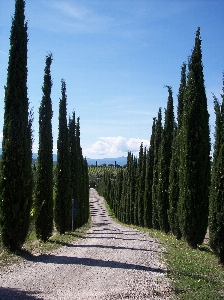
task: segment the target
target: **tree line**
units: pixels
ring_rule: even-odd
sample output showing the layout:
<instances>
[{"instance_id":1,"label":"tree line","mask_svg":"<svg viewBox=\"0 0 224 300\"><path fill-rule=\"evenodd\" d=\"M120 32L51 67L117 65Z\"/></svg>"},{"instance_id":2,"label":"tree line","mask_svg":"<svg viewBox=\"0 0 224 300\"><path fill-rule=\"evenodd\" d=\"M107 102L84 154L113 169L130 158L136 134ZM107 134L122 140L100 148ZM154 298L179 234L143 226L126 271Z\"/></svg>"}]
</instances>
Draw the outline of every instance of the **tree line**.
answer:
<instances>
[{"instance_id":1,"label":"tree line","mask_svg":"<svg viewBox=\"0 0 224 300\"><path fill-rule=\"evenodd\" d=\"M27 92L27 23L25 19L25 0L15 0L15 12L11 27L9 59L7 73L7 82L5 88L5 99L2 150L2 159L0 167L0 219L1 239L4 246L11 251L20 250L26 239L30 228L31 210L34 211L34 221L37 238L45 242L52 236L54 224L59 233L63 234L71 229L72 207L72 199L74 199L75 209L74 228L78 228L89 220L89 189L87 160L83 158L80 142L80 119L75 117L75 112L67 119L67 105L66 84L63 78L61 82L61 96L59 104L59 119L57 149L56 182L53 187L53 163L52 110L51 91L52 85L51 72L52 54L47 55L42 90L42 98L39 110L39 138L38 161L37 166L32 166L32 128L33 116L29 108L29 102Z\"/></svg>"},{"instance_id":2,"label":"tree line","mask_svg":"<svg viewBox=\"0 0 224 300\"><path fill-rule=\"evenodd\" d=\"M204 240L208 227L210 244L214 252L218 256L220 263L224 265L224 174L224 74L223 78L223 85L222 104L214 95L214 106L216 117L214 154L212 162L210 153L211 147L209 127L209 114L207 108L207 99L205 91L201 46L200 27L196 32L194 47L187 63L183 63L181 70L181 76L178 95L177 117L174 113L172 87L166 86L168 93L167 105L165 112L164 122L162 122L162 109L159 108L157 117L153 118L152 130L149 149L144 148L141 143L138 158L128 151L126 169L120 169L114 179L106 172L97 185L97 190L104 196L115 215L121 222L161 230L166 233L170 232L175 235L177 239L183 238L191 248L196 249Z\"/></svg>"}]
</instances>

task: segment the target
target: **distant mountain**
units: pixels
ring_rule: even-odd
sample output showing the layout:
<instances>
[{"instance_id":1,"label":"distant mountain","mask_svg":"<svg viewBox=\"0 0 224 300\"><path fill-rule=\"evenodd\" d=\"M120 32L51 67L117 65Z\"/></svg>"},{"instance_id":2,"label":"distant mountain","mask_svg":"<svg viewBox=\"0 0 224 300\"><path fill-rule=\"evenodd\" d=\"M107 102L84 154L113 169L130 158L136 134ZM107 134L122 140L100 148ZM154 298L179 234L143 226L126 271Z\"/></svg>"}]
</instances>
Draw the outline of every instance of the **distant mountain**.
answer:
<instances>
[{"instance_id":1,"label":"distant mountain","mask_svg":"<svg viewBox=\"0 0 224 300\"><path fill-rule=\"evenodd\" d=\"M38 156L38 153L32 153L32 156L34 160L37 160ZM57 161L57 155L55 154L51 155L53 156L53 161Z\"/></svg>"},{"instance_id":2,"label":"distant mountain","mask_svg":"<svg viewBox=\"0 0 224 300\"><path fill-rule=\"evenodd\" d=\"M107 165L111 164L115 165L115 160L116 162L116 164L122 166L126 164L127 162L127 157L122 156L122 157L113 158L109 158L97 159L86 158L87 160L88 165L96 165L96 161L98 166L105 164ZM38 157L38 153L34 153L32 154L33 158L33 163L36 163ZM57 160L57 155L55 154L53 154L53 161L56 162ZM2 148L0 148L0 156L2 153Z\"/></svg>"},{"instance_id":3,"label":"distant mountain","mask_svg":"<svg viewBox=\"0 0 224 300\"><path fill-rule=\"evenodd\" d=\"M112 164L114 165L116 160L116 164L119 165L123 166L124 165L127 163L127 157L121 156L123 157L114 158L110 158L96 159L86 158L88 165L93 165L95 166L97 161L97 165L99 166L104 164L109 165L107 164ZM38 154L37 153L33 153L33 159L36 160L38 156ZM56 162L57 160L57 155L55 154L53 154L53 161Z\"/></svg>"},{"instance_id":4,"label":"distant mountain","mask_svg":"<svg viewBox=\"0 0 224 300\"><path fill-rule=\"evenodd\" d=\"M32 157L35 162L36 162L36 161L38 157L38 153L32 153ZM53 161L56 162L57 160L57 155L55 154L53 154ZM0 156L2 153L2 148L0 148Z\"/></svg>"}]
</instances>

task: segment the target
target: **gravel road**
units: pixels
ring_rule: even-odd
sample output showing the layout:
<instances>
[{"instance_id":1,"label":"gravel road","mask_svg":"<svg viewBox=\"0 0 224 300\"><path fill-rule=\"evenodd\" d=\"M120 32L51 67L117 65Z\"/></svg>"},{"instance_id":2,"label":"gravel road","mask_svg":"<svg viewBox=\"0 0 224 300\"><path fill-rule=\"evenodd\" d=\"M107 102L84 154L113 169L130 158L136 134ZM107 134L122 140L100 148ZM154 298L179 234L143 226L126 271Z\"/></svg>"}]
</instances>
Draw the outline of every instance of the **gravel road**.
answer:
<instances>
[{"instance_id":1,"label":"gravel road","mask_svg":"<svg viewBox=\"0 0 224 300\"><path fill-rule=\"evenodd\" d=\"M86 236L51 253L34 257L28 261L18 265L13 265L5 270L0 272L0 299L20 299L26 300L45 299L49 300L60 299L77 299L81 300L102 299L108 300L117 299L169 299L170 291L169 281L167 277L165 265L159 261L159 257L163 250L160 244L146 234L115 223L108 215L104 205L103 198L99 196L95 190L91 188L90 193L90 201L92 221L92 228L87 232Z\"/></svg>"}]
</instances>

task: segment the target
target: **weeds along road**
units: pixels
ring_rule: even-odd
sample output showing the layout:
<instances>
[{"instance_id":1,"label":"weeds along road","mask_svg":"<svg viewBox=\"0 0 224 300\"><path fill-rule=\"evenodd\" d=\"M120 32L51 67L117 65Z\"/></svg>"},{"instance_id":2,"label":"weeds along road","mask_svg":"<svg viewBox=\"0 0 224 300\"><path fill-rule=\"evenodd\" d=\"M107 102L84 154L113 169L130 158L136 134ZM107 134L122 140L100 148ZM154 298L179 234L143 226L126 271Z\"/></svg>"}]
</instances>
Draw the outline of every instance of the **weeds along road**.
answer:
<instances>
[{"instance_id":1,"label":"weeds along road","mask_svg":"<svg viewBox=\"0 0 224 300\"><path fill-rule=\"evenodd\" d=\"M12 266L0 272L0 300L9 299L46 299L50 300L59 299L108 299L168 299L170 294L169 282L164 264L159 261L159 257L163 250L158 242L137 230L126 227L116 223L109 216L105 208L103 198L99 196L94 189L90 189L90 202L92 221L92 228L87 232L86 236L51 253L34 257L31 260L21 264Z\"/></svg>"}]
</instances>

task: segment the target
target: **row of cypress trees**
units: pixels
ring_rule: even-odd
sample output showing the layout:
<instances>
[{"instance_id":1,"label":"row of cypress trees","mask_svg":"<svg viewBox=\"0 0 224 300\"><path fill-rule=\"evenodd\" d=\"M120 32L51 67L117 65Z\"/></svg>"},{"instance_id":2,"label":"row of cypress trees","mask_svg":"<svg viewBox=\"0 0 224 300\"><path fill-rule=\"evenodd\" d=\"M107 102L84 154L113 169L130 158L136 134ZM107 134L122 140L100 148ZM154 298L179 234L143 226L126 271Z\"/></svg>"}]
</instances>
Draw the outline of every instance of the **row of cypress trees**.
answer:
<instances>
[{"instance_id":1,"label":"row of cypress trees","mask_svg":"<svg viewBox=\"0 0 224 300\"><path fill-rule=\"evenodd\" d=\"M80 119L75 120L75 113L70 117L67 125L67 101L65 80L62 80L61 97L59 105L59 130L57 148L58 159L56 169L55 199L53 199L53 158L52 118L53 114L52 110L51 93L52 83L50 69L53 55L49 54L46 58L46 64L44 74L44 83L42 89L43 95L39 111L39 138L38 161L34 185L32 165L32 125L33 117L29 110L29 103L27 93L27 24L25 20L25 0L15 0L15 12L12 24L10 39L10 46L7 82L5 89L5 104L3 134L1 171L0 178L0 191L1 197L0 210L1 239L4 246L11 251L19 250L25 242L30 227L31 211L32 205L35 213L35 226L37 237L45 242L52 234L54 222L58 231L62 234L71 229L71 220L72 198L76 199L79 208L78 215L74 221L76 228L87 222L89 217L89 194L87 161L83 158L80 143Z\"/></svg>"},{"instance_id":2,"label":"row of cypress trees","mask_svg":"<svg viewBox=\"0 0 224 300\"><path fill-rule=\"evenodd\" d=\"M218 257L221 264L224 265L224 202L224 72L223 75L223 84L221 98L221 104L214 94L214 107L216 116L215 129L215 140L213 156L213 162L211 176L210 201L209 212L209 225L210 241L210 245L213 250Z\"/></svg>"},{"instance_id":3,"label":"row of cypress trees","mask_svg":"<svg viewBox=\"0 0 224 300\"><path fill-rule=\"evenodd\" d=\"M150 147L148 150L141 145L138 159L128 152L127 168L118 172L116 180L105 174L98 186L99 192L103 193L118 219L122 222L161 230L166 233L171 232L179 239L183 237L191 248L195 249L198 245L202 244L209 225L210 233L210 245L219 257L221 263L224 263L224 244L223 231L224 218L223 165L224 125L223 112L224 94L222 94L222 104L215 98L216 127L214 157L212 172L212 183L210 188L211 167L209 125L209 117L204 82L200 31L198 27L196 34L194 47L188 62L188 72L186 72L187 63L183 63L178 97L177 119L174 115L172 88L167 85L168 93L167 107L165 111L164 126L162 122L162 115L160 107L157 118L153 119Z\"/></svg>"}]
</instances>

